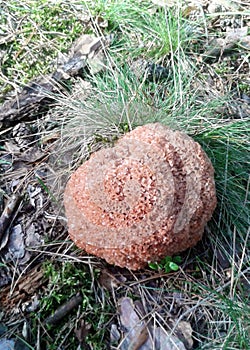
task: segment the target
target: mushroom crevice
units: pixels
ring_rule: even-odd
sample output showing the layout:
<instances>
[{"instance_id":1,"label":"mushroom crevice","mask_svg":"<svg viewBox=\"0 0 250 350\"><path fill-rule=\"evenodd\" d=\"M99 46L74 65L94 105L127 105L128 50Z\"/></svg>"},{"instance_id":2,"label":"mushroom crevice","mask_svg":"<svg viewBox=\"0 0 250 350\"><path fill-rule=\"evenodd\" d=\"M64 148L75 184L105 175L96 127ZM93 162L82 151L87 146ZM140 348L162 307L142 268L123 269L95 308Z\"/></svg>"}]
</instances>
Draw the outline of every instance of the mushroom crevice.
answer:
<instances>
[{"instance_id":1,"label":"mushroom crevice","mask_svg":"<svg viewBox=\"0 0 250 350\"><path fill-rule=\"evenodd\" d=\"M145 267L149 261L158 261L167 255L171 256L193 246L201 239L206 223L211 217L216 205L216 197L214 179L214 172L211 162L199 144L182 132L174 131L169 128L158 123L154 123L138 127L121 138L114 147L100 150L96 152L81 166L73 173L66 186L64 197L64 203L70 236L77 246L89 253L105 259L108 263L135 270Z\"/></svg>"}]
</instances>

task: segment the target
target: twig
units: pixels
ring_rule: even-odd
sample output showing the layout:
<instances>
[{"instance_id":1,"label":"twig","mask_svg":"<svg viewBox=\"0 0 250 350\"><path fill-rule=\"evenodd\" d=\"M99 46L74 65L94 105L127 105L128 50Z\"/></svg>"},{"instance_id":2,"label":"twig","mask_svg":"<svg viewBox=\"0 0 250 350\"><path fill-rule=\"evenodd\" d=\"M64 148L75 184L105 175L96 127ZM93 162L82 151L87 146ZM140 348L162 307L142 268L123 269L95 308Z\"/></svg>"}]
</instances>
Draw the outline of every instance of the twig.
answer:
<instances>
[{"instance_id":1,"label":"twig","mask_svg":"<svg viewBox=\"0 0 250 350\"><path fill-rule=\"evenodd\" d=\"M64 304L59 307L54 313L54 314L48 317L45 321L46 324L54 324L58 322L65 316L73 309L79 305L82 301L82 296L79 292L79 294L75 295Z\"/></svg>"},{"instance_id":2,"label":"twig","mask_svg":"<svg viewBox=\"0 0 250 350\"><path fill-rule=\"evenodd\" d=\"M15 213L16 208L18 207L21 201L22 197L21 195L17 194L13 194L9 199L4 209L0 218L0 243L6 231L10 224Z\"/></svg>"}]
</instances>

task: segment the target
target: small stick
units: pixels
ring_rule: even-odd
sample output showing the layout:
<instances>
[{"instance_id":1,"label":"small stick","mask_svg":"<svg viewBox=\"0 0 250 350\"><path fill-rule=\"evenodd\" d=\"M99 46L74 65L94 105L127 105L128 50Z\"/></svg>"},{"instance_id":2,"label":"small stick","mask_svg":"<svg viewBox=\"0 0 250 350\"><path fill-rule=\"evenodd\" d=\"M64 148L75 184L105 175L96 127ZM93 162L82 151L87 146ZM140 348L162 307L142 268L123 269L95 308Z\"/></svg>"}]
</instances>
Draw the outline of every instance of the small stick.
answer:
<instances>
[{"instance_id":1,"label":"small stick","mask_svg":"<svg viewBox=\"0 0 250 350\"><path fill-rule=\"evenodd\" d=\"M22 197L21 195L17 194L13 194L9 199L4 209L0 218L0 241L1 241L8 227L11 222L14 215L15 215L15 211L16 209L19 205L21 201Z\"/></svg>"},{"instance_id":2,"label":"small stick","mask_svg":"<svg viewBox=\"0 0 250 350\"><path fill-rule=\"evenodd\" d=\"M83 299L81 294L77 294L67 301L66 303L62 305L55 311L53 315L49 316L45 321L46 324L54 324L58 322L59 321L70 312L71 312L71 310L78 306L82 301L82 299Z\"/></svg>"}]
</instances>

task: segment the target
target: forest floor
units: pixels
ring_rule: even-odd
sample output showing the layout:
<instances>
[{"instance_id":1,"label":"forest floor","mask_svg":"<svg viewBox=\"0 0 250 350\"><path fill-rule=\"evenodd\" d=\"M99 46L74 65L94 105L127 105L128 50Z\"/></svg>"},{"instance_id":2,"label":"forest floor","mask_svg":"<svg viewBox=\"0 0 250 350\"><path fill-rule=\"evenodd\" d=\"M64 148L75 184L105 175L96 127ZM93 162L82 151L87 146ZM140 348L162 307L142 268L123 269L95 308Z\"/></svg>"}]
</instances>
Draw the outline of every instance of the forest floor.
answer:
<instances>
[{"instance_id":1,"label":"forest floor","mask_svg":"<svg viewBox=\"0 0 250 350\"><path fill-rule=\"evenodd\" d=\"M246 0L198 0L182 1L174 0L80 1L0 0L0 88L0 187L0 349L94 349L148 350L183 349L250 349L250 254L249 249L250 219L249 191L250 177L250 3ZM70 174L94 152L102 147L110 147L120 136L136 127L151 122L159 122L186 133L199 142L210 158L214 167L218 205L206 228L202 240L193 248L138 271L113 266L78 249L69 238L63 204L63 192Z\"/></svg>"}]
</instances>

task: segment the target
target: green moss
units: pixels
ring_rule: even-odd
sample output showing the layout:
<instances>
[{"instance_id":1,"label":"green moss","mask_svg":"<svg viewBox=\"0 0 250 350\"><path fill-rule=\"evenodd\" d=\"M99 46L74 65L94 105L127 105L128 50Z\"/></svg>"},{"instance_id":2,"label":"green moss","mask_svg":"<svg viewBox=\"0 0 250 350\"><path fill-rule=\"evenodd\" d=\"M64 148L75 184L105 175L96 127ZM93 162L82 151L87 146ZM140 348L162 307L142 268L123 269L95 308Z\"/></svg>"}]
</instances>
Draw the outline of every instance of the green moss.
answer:
<instances>
[{"instance_id":1,"label":"green moss","mask_svg":"<svg viewBox=\"0 0 250 350\"><path fill-rule=\"evenodd\" d=\"M45 277L48 278L48 284L43 294L40 304L38 312L32 316L30 321L34 342L36 338L37 327L40 322L44 323L44 332L41 337L43 348L50 349L58 349L61 343L66 339L67 349L76 349L79 343L73 330L78 326L78 322L82 320L91 327L86 337L85 341L92 346L98 345L98 349L106 349L107 345L104 338L107 330L106 325L109 320L109 305L104 305L99 301L99 297L96 293L95 280L98 276L99 272L95 269L92 274L87 265L69 262L57 262L55 263L49 262L44 264L43 268ZM82 301L79 307L71 310L69 314L63 317L60 321L55 324L47 324L46 319L50 316L61 306L78 293L82 294ZM106 294L106 300L109 300L109 296Z\"/></svg>"}]
</instances>

